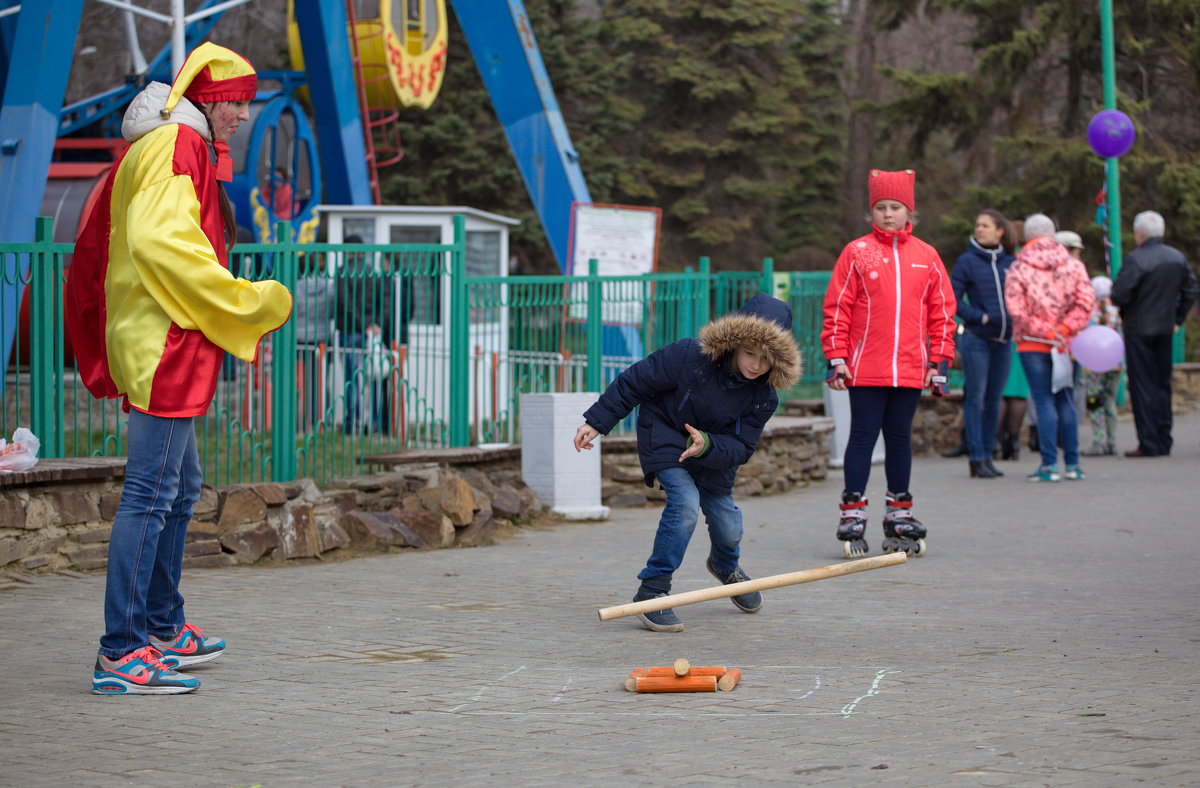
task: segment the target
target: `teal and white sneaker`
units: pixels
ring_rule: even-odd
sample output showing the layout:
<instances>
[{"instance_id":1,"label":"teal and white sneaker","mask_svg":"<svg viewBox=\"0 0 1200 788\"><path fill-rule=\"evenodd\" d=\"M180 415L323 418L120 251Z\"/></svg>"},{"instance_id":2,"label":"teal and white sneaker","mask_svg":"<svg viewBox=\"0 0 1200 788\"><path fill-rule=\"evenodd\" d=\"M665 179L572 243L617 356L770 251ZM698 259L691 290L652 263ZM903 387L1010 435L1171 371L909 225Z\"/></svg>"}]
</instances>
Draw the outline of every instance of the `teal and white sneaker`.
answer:
<instances>
[{"instance_id":1,"label":"teal and white sneaker","mask_svg":"<svg viewBox=\"0 0 1200 788\"><path fill-rule=\"evenodd\" d=\"M1026 477L1027 481L1034 482L1059 482L1062 478L1058 472L1057 466L1042 466Z\"/></svg>"},{"instance_id":2,"label":"teal and white sneaker","mask_svg":"<svg viewBox=\"0 0 1200 788\"><path fill-rule=\"evenodd\" d=\"M1085 480L1085 475L1082 469L1079 465L1067 465L1063 475L1066 480Z\"/></svg>"},{"instance_id":3,"label":"teal and white sneaker","mask_svg":"<svg viewBox=\"0 0 1200 788\"><path fill-rule=\"evenodd\" d=\"M98 654L94 669L92 692L101 695L134 694L179 694L195 691L200 685L199 679L176 672L162 662L160 653L151 646L146 646L115 660Z\"/></svg>"},{"instance_id":4,"label":"teal and white sneaker","mask_svg":"<svg viewBox=\"0 0 1200 788\"><path fill-rule=\"evenodd\" d=\"M226 647L224 639L213 637L206 638L201 628L186 622L174 640L166 641L151 635L150 640L151 644L161 655L161 660L168 668L181 669L214 660L222 655Z\"/></svg>"}]
</instances>

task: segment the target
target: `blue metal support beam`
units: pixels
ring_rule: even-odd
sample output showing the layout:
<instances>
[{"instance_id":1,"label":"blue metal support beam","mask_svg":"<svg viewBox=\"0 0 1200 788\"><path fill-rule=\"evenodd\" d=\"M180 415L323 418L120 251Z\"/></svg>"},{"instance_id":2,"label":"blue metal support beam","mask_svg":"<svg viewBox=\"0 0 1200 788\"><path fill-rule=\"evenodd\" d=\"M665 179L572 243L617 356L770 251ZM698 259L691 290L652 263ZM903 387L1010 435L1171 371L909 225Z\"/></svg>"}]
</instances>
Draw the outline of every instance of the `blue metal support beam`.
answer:
<instances>
[{"instance_id":1,"label":"blue metal support beam","mask_svg":"<svg viewBox=\"0 0 1200 788\"><path fill-rule=\"evenodd\" d=\"M590 195L555 96L530 23L521 0L451 0L455 13L509 143L560 269L565 272L569 261L569 242L573 202L591 203Z\"/></svg>"},{"instance_id":2,"label":"blue metal support beam","mask_svg":"<svg viewBox=\"0 0 1200 788\"><path fill-rule=\"evenodd\" d=\"M18 13L11 45L8 49L0 113L0 242L28 242L34 240L36 219L41 206L62 106L68 81L83 0L43 0L37 3L26 2ZM18 323L18 309L4 311L4 323L0 328L0 350L5 360L9 358ZM20 305L28 272L23 270L13 283L2 286L14 288L12 303Z\"/></svg>"},{"instance_id":3,"label":"blue metal support beam","mask_svg":"<svg viewBox=\"0 0 1200 788\"><path fill-rule=\"evenodd\" d=\"M89 126L99 120L120 111L151 81L159 81L169 84L174 80L172 44L169 40L147 64L146 74L129 79L126 84L76 102L62 109L58 137L66 136ZM185 29L185 50L189 52L204 41L210 31L223 16L223 12L215 12L189 23ZM202 13L216 5L219 0L204 0L192 15ZM120 121L119 116L112 125L119 134Z\"/></svg>"},{"instance_id":4,"label":"blue metal support beam","mask_svg":"<svg viewBox=\"0 0 1200 788\"><path fill-rule=\"evenodd\" d=\"M370 186L365 139L354 79L345 5L341 0L295 0L295 16L303 50L305 68L314 109L314 124L316 129L326 201L335 204L369 205L374 202Z\"/></svg>"},{"instance_id":5,"label":"blue metal support beam","mask_svg":"<svg viewBox=\"0 0 1200 788\"><path fill-rule=\"evenodd\" d=\"M33 240L36 217L40 207L73 58L73 47L78 30L83 0L43 0L37 3L26 2L17 14L15 33L10 51L0 113L0 242L25 242Z\"/></svg>"}]
</instances>

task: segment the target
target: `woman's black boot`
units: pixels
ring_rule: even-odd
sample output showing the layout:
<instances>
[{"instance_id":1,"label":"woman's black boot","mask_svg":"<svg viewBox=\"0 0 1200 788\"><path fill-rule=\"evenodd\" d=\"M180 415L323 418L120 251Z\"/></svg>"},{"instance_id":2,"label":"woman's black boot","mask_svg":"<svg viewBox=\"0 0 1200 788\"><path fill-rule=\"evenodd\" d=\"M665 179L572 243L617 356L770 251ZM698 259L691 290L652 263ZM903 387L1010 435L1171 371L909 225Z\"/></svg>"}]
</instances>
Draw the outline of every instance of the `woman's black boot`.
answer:
<instances>
[{"instance_id":1,"label":"woman's black boot","mask_svg":"<svg viewBox=\"0 0 1200 788\"><path fill-rule=\"evenodd\" d=\"M971 478L993 478L997 475L988 467L988 460L969 460L969 469Z\"/></svg>"}]
</instances>

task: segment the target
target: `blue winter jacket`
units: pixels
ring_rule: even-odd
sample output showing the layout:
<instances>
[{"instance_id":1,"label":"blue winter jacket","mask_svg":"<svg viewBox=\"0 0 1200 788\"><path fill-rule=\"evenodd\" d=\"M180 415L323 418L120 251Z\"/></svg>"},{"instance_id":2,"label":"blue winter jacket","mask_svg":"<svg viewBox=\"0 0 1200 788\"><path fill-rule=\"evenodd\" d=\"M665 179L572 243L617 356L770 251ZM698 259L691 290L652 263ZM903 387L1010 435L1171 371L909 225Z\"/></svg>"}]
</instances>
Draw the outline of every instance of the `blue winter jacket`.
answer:
<instances>
[{"instance_id":1,"label":"blue winter jacket","mask_svg":"<svg viewBox=\"0 0 1200 788\"><path fill-rule=\"evenodd\" d=\"M986 250L972 236L967 251L957 258L950 277L952 286L957 302L957 314L966 330L979 337L999 342L1012 342L1012 323L1005 304L1004 290L1007 273L1015 258L1001 247ZM982 321L985 313L989 319L985 325Z\"/></svg>"},{"instance_id":2,"label":"blue winter jacket","mask_svg":"<svg viewBox=\"0 0 1200 788\"><path fill-rule=\"evenodd\" d=\"M728 490L733 486L738 468L752 456L764 426L779 405L775 388L788 388L799 378L800 358L793 339L791 310L786 303L761 293L751 298L737 314L717 319L700 330L700 338L685 338L662 347L624 370L584 414L587 423L605 435L640 404L637 420L638 451L646 485L652 487L657 471L676 466L690 439L685 423L708 434L712 445L704 454L685 460L683 464L698 484ZM734 351L743 345L763 348L773 361L771 371L752 381L740 375L734 363Z\"/></svg>"}]
</instances>

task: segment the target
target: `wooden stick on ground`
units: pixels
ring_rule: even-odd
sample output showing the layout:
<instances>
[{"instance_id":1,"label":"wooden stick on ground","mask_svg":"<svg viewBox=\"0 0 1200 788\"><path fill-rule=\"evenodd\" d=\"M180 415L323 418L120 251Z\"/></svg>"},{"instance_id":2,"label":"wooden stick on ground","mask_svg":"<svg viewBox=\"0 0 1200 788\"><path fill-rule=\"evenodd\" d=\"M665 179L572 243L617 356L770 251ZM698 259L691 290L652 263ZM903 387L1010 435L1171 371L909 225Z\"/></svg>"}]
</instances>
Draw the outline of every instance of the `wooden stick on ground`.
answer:
<instances>
[{"instance_id":1,"label":"wooden stick on ground","mask_svg":"<svg viewBox=\"0 0 1200 788\"><path fill-rule=\"evenodd\" d=\"M690 667L691 669L690 662L684 658L678 658L673 665L673 671L676 676L681 677L689 675Z\"/></svg>"},{"instance_id":2,"label":"wooden stick on ground","mask_svg":"<svg viewBox=\"0 0 1200 788\"><path fill-rule=\"evenodd\" d=\"M632 692L636 691L636 679L642 677L666 677L673 678L677 677L675 666L652 666L634 668L624 682L625 690ZM691 677L712 676L718 679L727 673L728 669L724 666L691 666L687 675Z\"/></svg>"},{"instance_id":3,"label":"wooden stick on ground","mask_svg":"<svg viewBox=\"0 0 1200 788\"><path fill-rule=\"evenodd\" d=\"M635 668L629 675L625 681L624 685L626 690L630 692L636 692L636 682L639 677L645 677L649 675L649 672L647 668Z\"/></svg>"},{"instance_id":4,"label":"wooden stick on ground","mask_svg":"<svg viewBox=\"0 0 1200 788\"><path fill-rule=\"evenodd\" d=\"M676 594L599 609L598 614L601 621L682 606L690 604L819 580L905 563L907 559L907 553L897 552L874 557L861 559L798 572L769 576L763 578Z\"/></svg>"},{"instance_id":5,"label":"wooden stick on ground","mask_svg":"<svg viewBox=\"0 0 1200 788\"><path fill-rule=\"evenodd\" d=\"M715 692L717 687L717 676L690 676L680 677L676 676L664 677L647 676L635 678L636 692L641 693L687 692Z\"/></svg>"},{"instance_id":6,"label":"wooden stick on ground","mask_svg":"<svg viewBox=\"0 0 1200 788\"><path fill-rule=\"evenodd\" d=\"M727 668L724 666L691 666L687 674L689 676L717 676L718 678L726 672ZM673 666L653 666L645 668L638 668L648 672L644 675L653 676L673 676L677 675Z\"/></svg>"},{"instance_id":7,"label":"wooden stick on ground","mask_svg":"<svg viewBox=\"0 0 1200 788\"><path fill-rule=\"evenodd\" d=\"M733 689L741 679L742 675L740 670L736 668L732 668L719 677L717 684L717 688L721 691L728 691Z\"/></svg>"}]
</instances>

